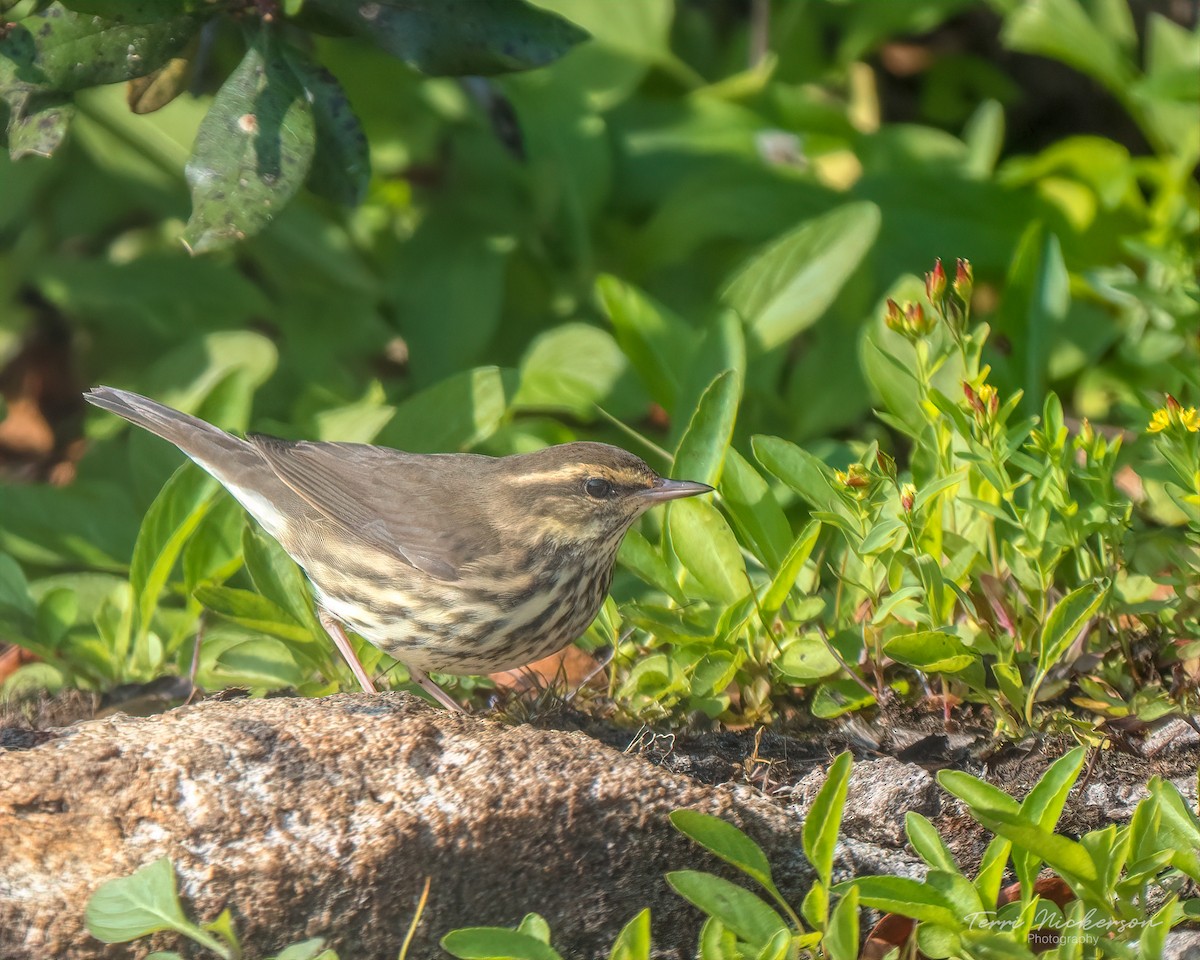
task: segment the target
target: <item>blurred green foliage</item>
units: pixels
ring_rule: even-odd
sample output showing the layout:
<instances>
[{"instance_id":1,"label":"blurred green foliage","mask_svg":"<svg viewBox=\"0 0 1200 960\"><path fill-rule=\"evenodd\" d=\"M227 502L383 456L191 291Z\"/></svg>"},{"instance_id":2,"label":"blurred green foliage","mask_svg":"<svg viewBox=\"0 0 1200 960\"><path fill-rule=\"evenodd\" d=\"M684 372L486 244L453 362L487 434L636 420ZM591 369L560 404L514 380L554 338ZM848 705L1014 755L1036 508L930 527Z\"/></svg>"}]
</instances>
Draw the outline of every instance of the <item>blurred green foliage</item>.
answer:
<instances>
[{"instance_id":1,"label":"blurred green foliage","mask_svg":"<svg viewBox=\"0 0 1200 960\"><path fill-rule=\"evenodd\" d=\"M1091 676L1084 700L1102 712L1156 711L1168 693L1120 669L1132 638L1151 636L1165 652L1164 678L1196 658L1196 478L1186 425L1131 443L1171 394L1189 408L1200 393L1200 300L1197 293L1200 34L1152 12L1139 25L1125 0L723 3L661 0L487 0L487 16L546 27L549 47L500 63L431 16L430 46L396 49L387 30L358 43L359 23L329 24L337 0L284 3L270 24L237 5L160 4L186 20L195 45L156 47L196 89L143 116L129 110L147 91L109 83L124 74L63 70L31 89L21 31L40 18L94 20L111 2L3 3L16 25L0 43L0 92L10 111L9 150L27 154L23 120L54 112L49 130L70 132L49 158L0 159L0 352L10 354L50 317L67 322L80 381L125 385L233 429L499 455L584 436L624 444L673 474L719 484L718 505L690 501L649 516L623 547L614 597L587 640L617 647L613 691L629 713L653 718L684 709L761 719L789 687L812 696L815 711L830 716L935 673L1018 724L1039 697L1064 690L1051 671L1077 640L1117 654L1111 670ZM217 492L168 446L98 414L84 424L90 446L71 485L0 488L0 634L42 654L9 685L98 687L187 669L205 609L200 683L328 690L347 677L315 627L295 569ZM239 193L207 221L203 163L232 156L210 125L242 118L254 78L285 67L293 92L275 112L307 145L303 166L269 184L270 216L204 243L205 227L264 199ZM1040 93L1005 74L1020 53L1051 59L1087 77L1132 125L1128 144L1094 131L1023 152L1007 126ZM919 343L887 327L885 301L920 302L920 274L939 256L973 265L970 325L938 327ZM944 54L931 44L912 118L888 122L888 51L936 30L999 37L1003 55ZM320 135L351 123L328 78L343 89L369 145L370 177L352 142ZM961 382L997 391L1003 418L981 423ZM988 615L990 590L1023 608L1021 623ZM537 66L495 78L427 76ZM915 528L902 510L906 483L916 489ZM858 464L867 487L838 485ZM221 249L190 258L181 242Z\"/></svg>"}]
</instances>

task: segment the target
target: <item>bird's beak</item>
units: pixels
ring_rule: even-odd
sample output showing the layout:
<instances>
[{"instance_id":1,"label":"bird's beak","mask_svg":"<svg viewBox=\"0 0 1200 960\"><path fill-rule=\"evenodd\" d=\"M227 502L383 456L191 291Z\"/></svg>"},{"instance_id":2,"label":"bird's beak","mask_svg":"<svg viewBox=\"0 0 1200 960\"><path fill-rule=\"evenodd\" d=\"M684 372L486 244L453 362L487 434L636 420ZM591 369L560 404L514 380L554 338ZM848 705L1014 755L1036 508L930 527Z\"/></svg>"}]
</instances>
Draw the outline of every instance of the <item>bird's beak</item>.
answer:
<instances>
[{"instance_id":1,"label":"bird's beak","mask_svg":"<svg viewBox=\"0 0 1200 960\"><path fill-rule=\"evenodd\" d=\"M651 504L713 492L714 487L698 482L668 479L660 479L655 485L639 492L638 496Z\"/></svg>"}]
</instances>

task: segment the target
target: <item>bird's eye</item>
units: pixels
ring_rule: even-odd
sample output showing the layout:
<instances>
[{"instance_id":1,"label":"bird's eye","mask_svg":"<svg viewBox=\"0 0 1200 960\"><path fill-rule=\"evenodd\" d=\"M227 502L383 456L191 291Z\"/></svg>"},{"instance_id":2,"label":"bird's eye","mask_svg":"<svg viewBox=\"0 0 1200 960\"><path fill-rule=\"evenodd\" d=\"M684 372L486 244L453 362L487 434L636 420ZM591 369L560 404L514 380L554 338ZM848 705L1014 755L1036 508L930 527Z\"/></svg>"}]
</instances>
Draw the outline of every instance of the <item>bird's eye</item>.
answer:
<instances>
[{"instance_id":1,"label":"bird's eye","mask_svg":"<svg viewBox=\"0 0 1200 960\"><path fill-rule=\"evenodd\" d=\"M611 495L613 488L612 484L603 478L593 477L586 480L584 485L584 489L587 495L595 499L604 499Z\"/></svg>"}]
</instances>

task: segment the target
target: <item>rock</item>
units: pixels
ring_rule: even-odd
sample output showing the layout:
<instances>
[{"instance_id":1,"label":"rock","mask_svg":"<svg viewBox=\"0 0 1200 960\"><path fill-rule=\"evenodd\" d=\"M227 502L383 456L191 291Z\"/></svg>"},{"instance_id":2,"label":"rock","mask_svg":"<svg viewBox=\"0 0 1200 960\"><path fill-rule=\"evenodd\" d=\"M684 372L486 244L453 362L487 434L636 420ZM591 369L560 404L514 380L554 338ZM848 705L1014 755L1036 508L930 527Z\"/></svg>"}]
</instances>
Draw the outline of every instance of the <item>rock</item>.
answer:
<instances>
[{"instance_id":1,"label":"rock","mask_svg":"<svg viewBox=\"0 0 1200 960\"><path fill-rule=\"evenodd\" d=\"M545 915L563 955L581 959L605 956L618 929L644 907L651 907L657 956L682 959L693 955L701 914L666 887L663 872L684 867L729 872L670 826L666 814L687 806L736 822L765 847L780 885L796 904L812 878L800 851L800 821L748 787L704 787L577 734L504 726L493 720L449 715L405 694L205 702L149 719L117 718L80 724L50 742L0 756L0 955L10 960L142 957L152 942L103 947L84 931L83 906L96 887L167 854L177 866L186 911L206 922L229 906L250 958L267 955L303 938L322 936L353 960L395 958L426 877L433 877L429 902L409 958L444 957L435 944L445 931L467 925L515 925L528 910ZM155 948L177 947L176 938L163 934L152 940ZM882 853L867 846L861 854L878 861ZM904 868L891 853L890 869Z\"/></svg>"},{"instance_id":2,"label":"rock","mask_svg":"<svg viewBox=\"0 0 1200 960\"><path fill-rule=\"evenodd\" d=\"M921 767L889 757L857 761L850 774L841 831L846 837L881 845L885 848L900 848L906 843L905 814L912 810L934 820L941 811L940 789L932 776ZM818 768L796 784L791 799L799 805L797 812L808 809L826 779L827 771Z\"/></svg>"}]
</instances>

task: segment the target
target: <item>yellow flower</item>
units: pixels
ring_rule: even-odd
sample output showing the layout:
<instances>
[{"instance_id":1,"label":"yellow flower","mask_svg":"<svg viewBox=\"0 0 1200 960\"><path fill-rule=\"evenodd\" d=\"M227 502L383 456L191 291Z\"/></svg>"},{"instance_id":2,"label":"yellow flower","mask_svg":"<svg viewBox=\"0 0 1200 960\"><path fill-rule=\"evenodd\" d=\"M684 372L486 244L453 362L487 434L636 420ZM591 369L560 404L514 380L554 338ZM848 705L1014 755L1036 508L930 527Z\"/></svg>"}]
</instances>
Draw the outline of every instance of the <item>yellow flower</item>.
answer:
<instances>
[{"instance_id":1,"label":"yellow flower","mask_svg":"<svg viewBox=\"0 0 1200 960\"><path fill-rule=\"evenodd\" d=\"M1147 433L1159 433L1176 426L1185 431L1194 433L1200 431L1200 415L1195 407L1184 408L1174 397L1168 393L1165 406L1154 411L1147 429Z\"/></svg>"}]
</instances>

